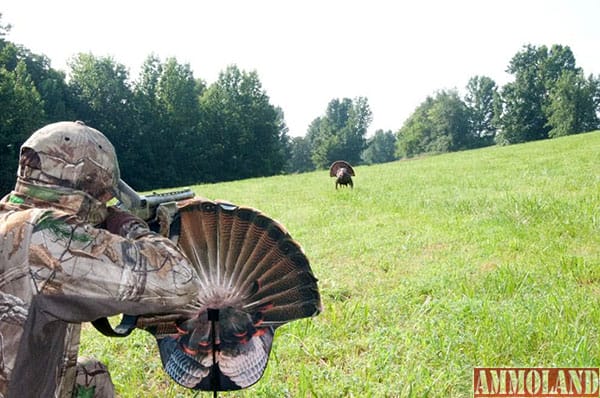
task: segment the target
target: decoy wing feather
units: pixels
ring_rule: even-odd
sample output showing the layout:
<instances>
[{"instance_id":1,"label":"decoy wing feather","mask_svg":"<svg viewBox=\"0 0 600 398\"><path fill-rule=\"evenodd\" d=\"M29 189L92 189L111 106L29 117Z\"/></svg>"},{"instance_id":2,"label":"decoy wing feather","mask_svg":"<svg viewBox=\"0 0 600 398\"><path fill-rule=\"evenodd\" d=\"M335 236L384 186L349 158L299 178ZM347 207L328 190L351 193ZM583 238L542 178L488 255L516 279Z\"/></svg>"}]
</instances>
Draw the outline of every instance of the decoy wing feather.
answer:
<instances>
[{"instance_id":1,"label":"decoy wing feather","mask_svg":"<svg viewBox=\"0 0 600 398\"><path fill-rule=\"evenodd\" d=\"M241 352L235 352L221 351L219 358L219 366L221 373L238 386L243 389L256 383L262 376L266 367L272 345L273 333L272 329L261 336L254 337L246 344L249 348Z\"/></svg>"},{"instance_id":2,"label":"decoy wing feather","mask_svg":"<svg viewBox=\"0 0 600 398\"><path fill-rule=\"evenodd\" d=\"M203 365L192 357L186 354L181 348L177 340L171 337L166 337L158 340L159 351L164 368L167 374L180 385L189 388L194 388L202 382L202 380L206 379L210 372L211 364L207 366Z\"/></svg>"},{"instance_id":3,"label":"decoy wing feather","mask_svg":"<svg viewBox=\"0 0 600 398\"><path fill-rule=\"evenodd\" d=\"M217 351L210 351L194 356L183 351L175 338L168 337L158 340L159 350L164 369L171 378L181 385L190 389L210 391L228 391L246 388L256 383L262 376L266 367L272 344L273 330L259 336L254 337L240 349L232 351L227 350Z\"/></svg>"}]
</instances>

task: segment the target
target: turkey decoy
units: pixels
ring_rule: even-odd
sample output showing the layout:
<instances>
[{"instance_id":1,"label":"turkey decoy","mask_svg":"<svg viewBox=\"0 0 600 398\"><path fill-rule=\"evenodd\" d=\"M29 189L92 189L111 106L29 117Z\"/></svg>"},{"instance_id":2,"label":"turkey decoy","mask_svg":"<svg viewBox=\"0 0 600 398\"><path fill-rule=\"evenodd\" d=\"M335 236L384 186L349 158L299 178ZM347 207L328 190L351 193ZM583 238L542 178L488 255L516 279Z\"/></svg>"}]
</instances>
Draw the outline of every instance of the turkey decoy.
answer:
<instances>
[{"instance_id":1,"label":"turkey decoy","mask_svg":"<svg viewBox=\"0 0 600 398\"><path fill-rule=\"evenodd\" d=\"M200 278L198 299L189 313L195 316L184 319L159 323L138 318L137 327L144 327L156 336L164 369L179 384L192 389L214 391L236 390L250 386L260 379L266 367L276 328L292 320L318 315L322 308L317 283L303 250L281 224L255 209L197 197L178 203L178 211L170 227L170 237L192 262Z\"/></svg>"},{"instance_id":2,"label":"turkey decoy","mask_svg":"<svg viewBox=\"0 0 600 398\"><path fill-rule=\"evenodd\" d=\"M341 160L332 163L330 167L330 177L336 177L335 184L336 189L338 189L338 186L349 186L353 189L353 182L352 177L356 175L352 167L348 162Z\"/></svg>"},{"instance_id":3,"label":"turkey decoy","mask_svg":"<svg viewBox=\"0 0 600 398\"><path fill-rule=\"evenodd\" d=\"M121 205L139 213L153 230L167 236L184 252L199 276L197 299L178 314L145 316L124 315L119 325L113 329L105 317L93 323L99 331L108 336L126 336L137 327L152 333L156 337L164 370L178 383L192 389L216 392L248 388L260 379L266 368L275 332L278 327L290 321L319 314L322 308L319 290L308 260L299 244L292 238L283 225L256 209L194 196L193 192L187 190L165 194L140 195L123 182L119 182Z\"/></svg>"}]
</instances>

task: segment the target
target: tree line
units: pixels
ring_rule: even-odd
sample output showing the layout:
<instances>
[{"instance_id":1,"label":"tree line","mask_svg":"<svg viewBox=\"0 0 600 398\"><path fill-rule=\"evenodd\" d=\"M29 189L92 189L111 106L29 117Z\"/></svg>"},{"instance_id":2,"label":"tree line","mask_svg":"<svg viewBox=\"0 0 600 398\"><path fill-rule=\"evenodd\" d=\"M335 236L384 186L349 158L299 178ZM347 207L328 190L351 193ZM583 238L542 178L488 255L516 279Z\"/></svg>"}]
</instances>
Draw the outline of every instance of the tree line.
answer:
<instances>
[{"instance_id":1,"label":"tree line","mask_svg":"<svg viewBox=\"0 0 600 398\"><path fill-rule=\"evenodd\" d=\"M600 128L600 77L592 75L585 76L583 70L576 66L575 56L568 46L554 45L550 47L526 45L510 60L507 71L514 79L500 88L492 78L485 76L475 76L468 80L463 98L456 89L441 90L425 99L396 132L377 130L373 136L365 140L364 132L372 119L366 98L331 100L324 116L315 119L309 127L306 137L292 137L287 171L307 171L324 167L338 157L359 164L379 163L431 153L439 153L471 149L492 145L506 145L591 131Z\"/></svg>"},{"instance_id":2,"label":"tree line","mask_svg":"<svg viewBox=\"0 0 600 398\"><path fill-rule=\"evenodd\" d=\"M577 66L574 55L568 46L555 45L551 47L526 45L510 61L507 72L513 75L514 80L500 88L489 76L475 76L469 80L464 98L460 97L456 90L445 90L427 98L415 111L397 133L396 153L397 157L408 157L423 153L455 151L480 147L495 144L505 145L586 132L600 128L599 116L600 108L600 79L593 75L585 76L583 70Z\"/></svg>"},{"instance_id":3,"label":"tree line","mask_svg":"<svg viewBox=\"0 0 600 398\"><path fill-rule=\"evenodd\" d=\"M163 60L152 54L143 63L138 79L132 80L126 67L110 57L97 57L89 53L79 53L68 62L69 74L51 68L50 60L6 39L10 26L0 24L0 152L0 187L4 193L14 186L20 146L32 132L48 123L63 120L81 120L103 132L115 146L123 178L138 190L146 190L271 175L282 173L289 155L289 140L282 110L270 103L256 72L246 72L232 65L220 73L217 81L210 85L195 77L189 65L180 63L174 58Z\"/></svg>"},{"instance_id":4,"label":"tree line","mask_svg":"<svg viewBox=\"0 0 600 398\"><path fill-rule=\"evenodd\" d=\"M163 60L153 54L147 57L137 78L131 79L127 68L110 57L99 57L81 52L68 62L69 74L51 68L49 59L5 39L11 26L0 24L0 187L4 193L13 188L20 145L33 131L47 123L62 120L81 120L105 133L116 148L123 177L136 189L145 190L314 170L328 167L334 160L343 159L353 164L386 162L421 154L462 150L497 144L503 145L590 131L599 128L600 82L598 77L584 75L569 47L557 45L551 47L526 45L511 60L507 70L515 79L501 88L488 76L474 76L469 81L463 98L456 89L440 91L426 98L397 132L378 130L371 138L366 135L373 117L366 97L331 99L323 115L314 119L303 137L289 137L282 109L271 104L256 71L246 72L232 64L219 74L217 81L209 85L196 77L188 64L180 64L174 57Z\"/></svg>"}]
</instances>

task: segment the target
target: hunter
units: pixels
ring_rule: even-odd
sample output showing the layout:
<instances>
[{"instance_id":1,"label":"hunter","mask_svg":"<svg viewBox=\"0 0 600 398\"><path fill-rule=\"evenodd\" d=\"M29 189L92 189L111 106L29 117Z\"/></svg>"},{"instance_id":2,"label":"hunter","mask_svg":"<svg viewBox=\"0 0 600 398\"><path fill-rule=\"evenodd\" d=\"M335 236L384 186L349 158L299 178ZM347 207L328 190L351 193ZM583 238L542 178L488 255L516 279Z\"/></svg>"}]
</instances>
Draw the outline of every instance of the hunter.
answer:
<instances>
[{"instance_id":1,"label":"hunter","mask_svg":"<svg viewBox=\"0 0 600 398\"><path fill-rule=\"evenodd\" d=\"M128 212L106 204L116 195L120 174L114 147L102 133L80 122L58 122L46 126L35 132L21 147L15 189L0 200L0 397L74 397L81 396L114 397L114 387L106 366L95 360L78 358L81 323L124 313L133 315L174 313L192 302L198 291L197 275L186 258L169 239L150 231L146 223Z\"/></svg>"}]
</instances>

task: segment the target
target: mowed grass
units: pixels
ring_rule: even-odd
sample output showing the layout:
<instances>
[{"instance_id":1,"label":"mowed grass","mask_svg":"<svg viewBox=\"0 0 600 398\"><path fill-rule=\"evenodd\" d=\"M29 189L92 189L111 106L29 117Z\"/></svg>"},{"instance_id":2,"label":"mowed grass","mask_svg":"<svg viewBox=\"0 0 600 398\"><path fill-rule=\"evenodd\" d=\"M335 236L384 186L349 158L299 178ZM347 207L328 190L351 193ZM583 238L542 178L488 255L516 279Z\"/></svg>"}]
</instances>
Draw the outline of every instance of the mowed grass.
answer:
<instances>
[{"instance_id":1,"label":"mowed grass","mask_svg":"<svg viewBox=\"0 0 600 398\"><path fill-rule=\"evenodd\" d=\"M317 318L293 322L278 329L268 369L256 386L237 392L219 394L223 397L471 397L474 366L600 367L600 131L560 139L419 158L380 165L356 167L355 188L335 190L327 171L192 187L198 195L257 208L282 222L306 251L319 282L324 310ZM176 385L163 373L153 338L140 330L126 339L109 339L86 327L81 350L108 363L120 397L188 397L196 394Z\"/></svg>"}]
</instances>

